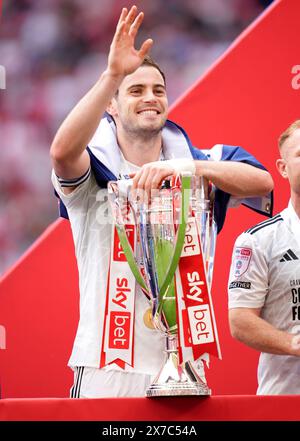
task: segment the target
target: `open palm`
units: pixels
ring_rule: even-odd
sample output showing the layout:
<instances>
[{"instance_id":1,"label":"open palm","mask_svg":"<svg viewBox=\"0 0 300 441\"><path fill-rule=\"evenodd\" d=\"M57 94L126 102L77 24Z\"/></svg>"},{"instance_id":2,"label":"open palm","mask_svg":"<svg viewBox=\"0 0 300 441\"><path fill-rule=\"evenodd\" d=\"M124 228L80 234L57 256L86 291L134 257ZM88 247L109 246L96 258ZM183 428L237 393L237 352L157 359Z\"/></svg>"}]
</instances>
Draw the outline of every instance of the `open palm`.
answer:
<instances>
[{"instance_id":1,"label":"open palm","mask_svg":"<svg viewBox=\"0 0 300 441\"><path fill-rule=\"evenodd\" d=\"M144 17L144 13L140 12L138 15L136 6L133 6L129 12L124 7L121 13L113 40L111 44L110 51L108 58L108 66L111 73L115 75L127 75L133 73L142 63L145 56L149 51L153 43L152 39L147 39L142 45L140 49L136 50L134 46L136 35Z\"/></svg>"}]
</instances>

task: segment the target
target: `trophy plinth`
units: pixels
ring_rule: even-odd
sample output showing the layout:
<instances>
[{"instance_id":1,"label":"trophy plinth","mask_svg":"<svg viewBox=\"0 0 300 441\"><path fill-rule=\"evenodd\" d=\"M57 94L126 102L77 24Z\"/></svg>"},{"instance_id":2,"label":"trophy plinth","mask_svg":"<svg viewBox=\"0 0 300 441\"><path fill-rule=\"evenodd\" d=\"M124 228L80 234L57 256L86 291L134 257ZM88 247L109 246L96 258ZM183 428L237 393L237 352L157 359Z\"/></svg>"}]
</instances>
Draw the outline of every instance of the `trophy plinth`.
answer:
<instances>
[{"instance_id":1,"label":"trophy plinth","mask_svg":"<svg viewBox=\"0 0 300 441\"><path fill-rule=\"evenodd\" d=\"M211 390L203 380L198 375L190 362L187 362L182 365L179 364L177 345L177 336L170 335L166 335L166 359L164 364L160 371L150 386L146 389L146 396L149 397L172 396L207 396L211 395Z\"/></svg>"}]
</instances>

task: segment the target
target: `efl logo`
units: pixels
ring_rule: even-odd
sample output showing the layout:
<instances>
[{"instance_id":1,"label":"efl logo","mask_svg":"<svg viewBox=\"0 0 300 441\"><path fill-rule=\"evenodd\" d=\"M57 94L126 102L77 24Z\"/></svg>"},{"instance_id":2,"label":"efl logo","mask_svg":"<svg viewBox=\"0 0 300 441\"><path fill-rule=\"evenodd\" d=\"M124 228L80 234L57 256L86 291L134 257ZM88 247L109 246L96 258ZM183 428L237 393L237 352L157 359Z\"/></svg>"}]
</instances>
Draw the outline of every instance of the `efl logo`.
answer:
<instances>
[{"instance_id":1,"label":"efl logo","mask_svg":"<svg viewBox=\"0 0 300 441\"><path fill-rule=\"evenodd\" d=\"M129 349L130 331L130 322L131 312L118 312L112 311L110 314L109 340L109 349Z\"/></svg>"},{"instance_id":2,"label":"efl logo","mask_svg":"<svg viewBox=\"0 0 300 441\"><path fill-rule=\"evenodd\" d=\"M214 338L212 325L211 316L208 303L203 305L191 307L188 308L188 311L190 326L192 341L194 345L203 344L214 342Z\"/></svg>"},{"instance_id":3,"label":"efl logo","mask_svg":"<svg viewBox=\"0 0 300 441\"><path fill-rule=\"evenodd\" d=\"M252 255L252 250L248 248L238 247L236 247L234 257L234 275L235 277L239 277L245 273L248 269L249 265Z\"/></svg>"}]
</instances>

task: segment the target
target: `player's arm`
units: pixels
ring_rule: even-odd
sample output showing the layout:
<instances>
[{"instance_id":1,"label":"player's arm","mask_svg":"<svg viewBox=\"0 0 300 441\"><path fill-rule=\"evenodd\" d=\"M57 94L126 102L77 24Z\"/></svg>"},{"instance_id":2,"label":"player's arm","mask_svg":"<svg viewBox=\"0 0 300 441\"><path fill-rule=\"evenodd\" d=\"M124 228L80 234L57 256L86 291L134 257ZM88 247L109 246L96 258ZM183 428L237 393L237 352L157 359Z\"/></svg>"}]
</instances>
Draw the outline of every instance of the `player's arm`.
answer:
<instances>
[{"instance_id":1,"label":"player's arm","mask_svg":"<svg viewBox=\"0 0 300 441\"><path fill-rule=\"evenodd\" d=\"M80 177L86 173L89 167L90 162L86 147L94 134L105 111L120 85L125 76L135 71L141 64L153 43L151 39L145 41L139 50L134 49L135 37L143 20L143 12L137 13L137 9L134 5L128 13L127 8L123 8L110 49L107 68L93 87L79 102L66 118L58 130L51 146L50 154L55 172L59 177L66 179L72 179ZM73 191L69 187L69 191Z\"/></svg>"},{"instance_id":2,"label":"player's arm","mask_svg":"<svg viewBox=\"0 0 300 441\"><path fill-rule=\"evenodd\" d=\"M207 161L187 159L172 159L172 160L152 162L144 165L138 173L136 173L133 179L133 189L139 188L148 192L152 189L157 188L166 177L177 173L187 171L211 180L216 187L225 192L237 197L242 197L261 196L269 193L273 188L273 181L271 175L266 171L245 163L232 161Z\"/></svg>"},{"instance_id":3,"label":"player's arm","mask_svg":"<svg viewBox=\"0 0 300 441\"><path fill-rule=\"evenodd\" d=\"M221 190L236 197L241 197L262 196L267 194L273 190L274 185L273 180L269 172L245 163L232 161L195 161L196 165L196 174L205 177L214 183L215 186Z\"/></svg>"},{"instance_id":4,"label":"player's arm","mask_svg":"<svg viewBox=\"0 0 300 441\"><path fill-rule=\"evenodd\" d=\"M283 355L293 355L300 356L299 336L288 333L277 329L269 323L260 317L260 308L234 308L229 310L229 323L232 336L243 343L261 352Z\"/></svg>"}]
</instances>

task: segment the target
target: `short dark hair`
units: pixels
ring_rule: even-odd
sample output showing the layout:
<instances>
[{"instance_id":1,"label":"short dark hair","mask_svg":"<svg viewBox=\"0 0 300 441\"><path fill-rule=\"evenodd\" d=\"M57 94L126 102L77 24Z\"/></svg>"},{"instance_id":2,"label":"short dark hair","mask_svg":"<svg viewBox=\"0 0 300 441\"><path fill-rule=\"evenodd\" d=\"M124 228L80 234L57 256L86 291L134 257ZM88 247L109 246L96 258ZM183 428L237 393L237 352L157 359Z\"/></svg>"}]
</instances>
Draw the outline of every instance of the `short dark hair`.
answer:
<instances>
[{"instance_id":1,"label":"short dark hair","mask_svg":"<svg viewBox=\"0 0 300 441\"><path fill-rule=\"evenodd\" d=\"M164 73L161 69L159 65L148 55L146 55L141 65L141 67L144 66L148 66L156 68L160 73L163 78L165 85L166 83L166 78Z\"/></svg>"}]
</instances>

